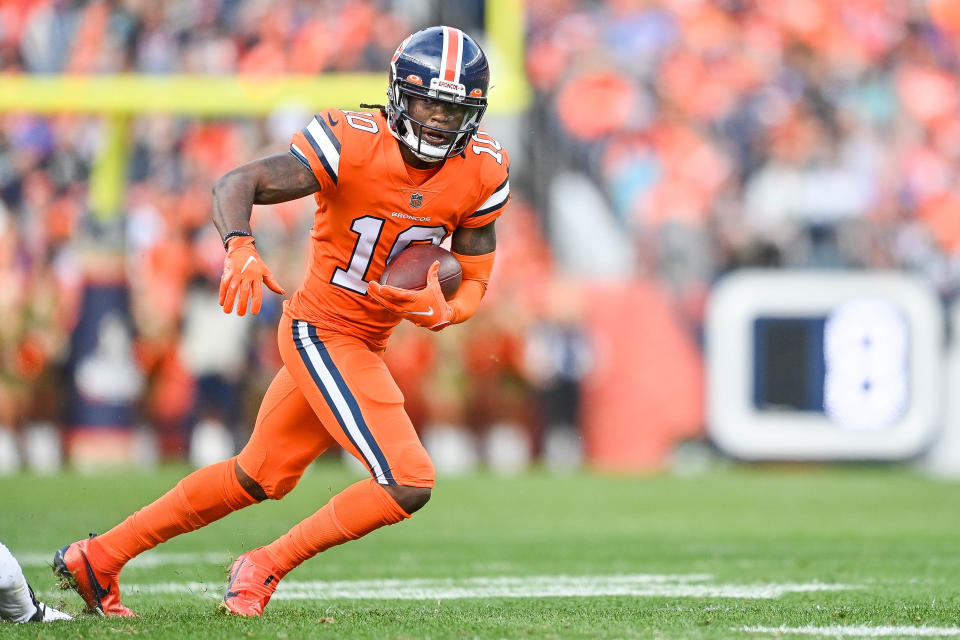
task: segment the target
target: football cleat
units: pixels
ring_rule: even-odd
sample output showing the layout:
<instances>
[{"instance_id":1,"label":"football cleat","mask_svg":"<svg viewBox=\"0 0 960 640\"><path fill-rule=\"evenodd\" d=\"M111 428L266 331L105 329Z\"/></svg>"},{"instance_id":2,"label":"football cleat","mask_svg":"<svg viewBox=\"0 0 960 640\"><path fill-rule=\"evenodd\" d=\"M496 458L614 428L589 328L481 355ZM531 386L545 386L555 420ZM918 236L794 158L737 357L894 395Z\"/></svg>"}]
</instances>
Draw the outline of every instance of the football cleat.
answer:
<instances>
[{"instance_id":1,"label":"football cleat","mask_svg":"<svg viewBox=\"0 0 960 640\"><path fill-rule=\"evenodd\" d=\"M253 617L260 616L277 587L280 574L275 569L271 560L261 546L238 557L230 567L228 577L228 583L223 601L220 606L225 613Z\"/></svg>"},{"instance_id":2,"label":"football cleat","mask_svg":"<svg viewBox=\"0 0 960 640\"><path fill-rule=\"evenodd\" d=\"M90 538L67 545L57 551L54 557L53 571L60 579L60 585L62 589L72 588L82 597L89 610L100 615L111 617L137 617L135 613L121 603L118 575L99 572L92 566L87 554L88 541L97 535L91 533Z\"/></svg>"},{"instance_id":3,"label":"football cleat","mask_svg":"<svg viewBox=\"0 0 960 640\"><path fill-rule=\"evenodd\" d=\"M36 608L36 612L27 622L47 622L63 620L73 620L72 616L63 612L48 606L42 602L38 601L32 588L28 586L30 596L33 603Z\"/></svg>"}]
</instances>

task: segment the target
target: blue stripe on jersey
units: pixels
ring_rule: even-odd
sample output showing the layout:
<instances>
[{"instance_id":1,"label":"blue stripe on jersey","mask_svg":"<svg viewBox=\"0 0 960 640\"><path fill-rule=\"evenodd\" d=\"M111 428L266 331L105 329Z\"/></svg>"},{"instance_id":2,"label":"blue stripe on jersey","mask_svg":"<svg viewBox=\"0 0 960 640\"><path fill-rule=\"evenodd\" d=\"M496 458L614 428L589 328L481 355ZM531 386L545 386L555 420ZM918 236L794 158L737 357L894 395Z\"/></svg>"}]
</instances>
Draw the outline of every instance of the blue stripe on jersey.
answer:
<instances>
[{"instance_id":1,"label":"blue stripe on jersey","mask_svg":"<svg viewBox=\"0 0 960 640\"><path fill-rule=\"evenodd\" d=\"M309 170L312 172L309 162L306 157L293 146L290 147L290 153L302 164Z\"/></svg>"},{"instance_id":2,"label":"blue stripe on jersey","mask_svg":"<svg viewBox=\"0 0 960 640\"><path fill-rule=\"evenodd\" d=\"M467 217L477 217L485 215L504 207L508 200L509 192L508 184L509 180L509 175L497 188L484 204L492 199L500 192L506 188L507 192L503 195L503 200L491 206L478 210Z\"/></svg>"},{"instance_id":3,"label":"blue stripe on jersey","mask_svg":"<svg viewBox=\"0 0 960 640\"><path fill-rule=\"evenodd\" d=\"M337 184L338 177L333 168L327 160L322 150L310 131L306 127L302 129L303 135L311 146L328 174L332 180L334 184Z\"/></svg>"},{"instance_id":4,"label":"blue stripe on jersey","mask_svg":"<svg viewBox=\"0 0 960 640\"><path fill-rule=\"evenodd\" d=\"M496 205L483 209L479 210L468 216L470 218L483 216L498 210L499 209L504 207L507 203L508 199L506 197L503 201Z\"/></svg>"}]
</instances>

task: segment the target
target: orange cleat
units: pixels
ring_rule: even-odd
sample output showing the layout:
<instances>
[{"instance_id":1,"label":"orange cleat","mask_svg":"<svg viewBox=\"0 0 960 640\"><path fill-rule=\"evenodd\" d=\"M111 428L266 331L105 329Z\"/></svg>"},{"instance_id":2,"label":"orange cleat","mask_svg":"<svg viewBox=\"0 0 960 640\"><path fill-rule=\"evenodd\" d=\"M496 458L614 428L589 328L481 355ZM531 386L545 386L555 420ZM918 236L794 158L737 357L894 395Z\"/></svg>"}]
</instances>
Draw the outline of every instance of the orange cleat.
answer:
<instances>
[{"instance_id":1,"label":"orange cleat","mask_svg":"<svg viewBox=\"0 0 960 640\"><path fill-rule=\"evenodd\" d=\"M97 572L87 556L88 538L65 546L57 551L54 557L53 573L60 578L60 584L63 589L72 588L83 598L89 610L100 615L111 617L138 617L135 613L121 603L118 575ZM91 539L97 534L89 534Z\"/></svg>"},{"instance_id":2,"label":"orange cleat","mask_svg":"<svg viewBox=\"0 0 960 640\"><path fill-rule=\"evenodd\" d=\"M280 573L274 569L273 563L261 546L238 557L229 569L228 582L224 599L220 606L226 613L251 617L260 616L277 587Z\"/></svg>"}]
</instances>

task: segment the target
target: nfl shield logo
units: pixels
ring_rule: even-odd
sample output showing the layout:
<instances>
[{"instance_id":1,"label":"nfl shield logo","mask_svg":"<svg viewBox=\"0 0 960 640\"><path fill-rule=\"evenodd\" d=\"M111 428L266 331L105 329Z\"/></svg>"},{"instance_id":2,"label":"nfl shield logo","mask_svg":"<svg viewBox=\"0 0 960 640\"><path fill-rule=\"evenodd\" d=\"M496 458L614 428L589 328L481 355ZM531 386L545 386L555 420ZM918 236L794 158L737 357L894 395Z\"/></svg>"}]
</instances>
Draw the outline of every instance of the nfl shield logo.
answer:
<instances>
[{"instance_id":1,"label":"nfl shield logo","mask_svg":"<svg viewBox=\"0 0 960 640\"><path fill-rule=\"evenodd\" d=\"M419 208L423 203L423 194L419 193L413 193L410 197L410 206L413 208Z\"/></svg>"}]
</instances>

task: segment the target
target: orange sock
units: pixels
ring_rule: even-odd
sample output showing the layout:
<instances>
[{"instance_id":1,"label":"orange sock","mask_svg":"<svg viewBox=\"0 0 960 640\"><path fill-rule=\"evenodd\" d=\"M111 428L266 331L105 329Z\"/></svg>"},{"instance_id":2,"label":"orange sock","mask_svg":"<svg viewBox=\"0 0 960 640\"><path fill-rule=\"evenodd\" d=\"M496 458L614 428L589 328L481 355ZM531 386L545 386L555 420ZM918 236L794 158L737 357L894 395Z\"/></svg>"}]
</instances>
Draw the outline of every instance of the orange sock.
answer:
<instances>
[{"instance_id":1,"label":"orange sock","mask_svg":"<svg viewBox=\"0 0 960 640\"><path fill-rule=\"evenodd\" d=\"M292 528L288 533L264 548L273 562L277 573L281 577L304 561L329 548L361 537L380 527L398 522L410 517L396 502L390 494L372 478L351 485L335 496L321 509Z\"/></svg>"},{"instance_id":2,"label":"orange sock","mask_svg":"<svg viewBox=\"0 0 960 640\"><path fill-rule=\"evenodd\" d=\"M173 489L152 503L139 510L107 532L91 540L88 549L92 560L99 570L109 573L117 573L131 558L177 535L195 530L219 519L232 512L257 502L241 486L234 470L235 457L200 469L183 478Z\"/></svg>"}]
</instances>

